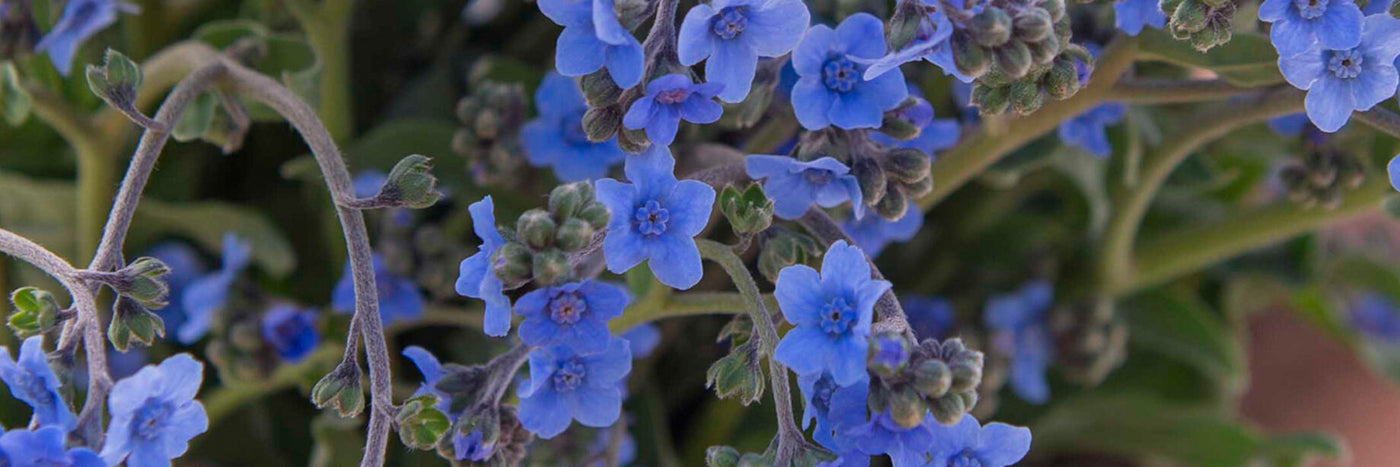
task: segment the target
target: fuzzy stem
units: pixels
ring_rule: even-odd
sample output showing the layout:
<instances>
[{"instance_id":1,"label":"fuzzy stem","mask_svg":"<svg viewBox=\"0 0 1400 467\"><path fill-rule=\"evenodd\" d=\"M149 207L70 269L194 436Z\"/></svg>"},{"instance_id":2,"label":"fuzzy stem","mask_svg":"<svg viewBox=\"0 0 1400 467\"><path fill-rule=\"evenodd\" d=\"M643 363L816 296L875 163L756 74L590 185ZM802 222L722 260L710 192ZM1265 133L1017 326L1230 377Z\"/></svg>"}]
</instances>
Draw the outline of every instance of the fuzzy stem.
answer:
<instances>
[{"instance_id":1,"label":"fuzzy stem","mask_svg":"<svg viewBox=\"0 0 1400 467\"><path fill-rule=\"evenodd\" d=\"M1141 79L1139 80L1127 80L1117 83L1105 93L1104 100L1136 104L1162 104L1219 101L1253 92L1254 89L1237 87L1222 80L1185 80Z\"/></svg>"}]
</instances>

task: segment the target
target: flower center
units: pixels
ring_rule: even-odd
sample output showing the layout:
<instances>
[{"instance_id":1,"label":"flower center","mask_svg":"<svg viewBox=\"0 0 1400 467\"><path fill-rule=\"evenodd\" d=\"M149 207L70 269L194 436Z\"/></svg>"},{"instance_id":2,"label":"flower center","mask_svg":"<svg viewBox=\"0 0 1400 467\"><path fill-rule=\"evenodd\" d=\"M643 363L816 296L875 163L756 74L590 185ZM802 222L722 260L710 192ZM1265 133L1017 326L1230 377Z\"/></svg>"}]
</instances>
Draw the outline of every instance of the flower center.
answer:
<instances>
[{"instance_id":1,"label":"flower center","mask_svg":"<svg viewBox=\"0 0 1400 467\"><path fill-rule=\"evenodd\" d=\"M860 78L860 73L855 63L848 59L843 57L838 57L828 60L824 65L822 71L823 82L829 90L841 93L846 93L851 91Z\"/></svg>"},{"instance_id":2,"label":"flower center","mask_svg":"<svg viewBox=\"0 0 1400 467\"><path fill-rule=\"evenodd\" d=\"M663 104L672 105L680 103L686 100L692 92L688 89L682 88L669 89L671 90L660 91L655 98L656 102Z\"/></svg>"},{"instance_id":3,"label":"flower center","mask_svg":"<svg viewBox=\"0 0 1400 467\"><path fill-rule=\"evenodd\" d=\"M669 211L663 207L656 200L649 200L642 206L638 208L635 213L636 229L644 235L653 236L660 235L666 231L667 223L669 220Z\"/></svg>"},{"instance_id":4,"label":"flower center","mask_svg":"<svg viewBox=\"0 0 1400 467\"><path fill-rule=\"evenodd\" d=\"M1361 66L1364 60L1359 48L1343 51L1333 51L1328 61L1328 70L1332 72L1337 78L1349 79L1357 77L1361 72Z\"/></svg>"},{"instance_id":5,"label":"flower center","mask_svg":"<svg viewBox=\"0 0 1400 467\"><path fill-rule=\"evenodd\" d=\"M1302 18L1310 20L1321 17L1324 13L1328 6L1329 0L1294 0L1294 4Z\"/></svg>"},{"instance_id":6,"label":"flower center","mask_svg":"<svg viewBox=\"0 0 1400 467\"><path fill-rule=\"evenodd\" d=\"M722 38L727 40L735 38L743 32L747 25L747 18L745 13L746 7L725 7L714 18L711 25L714 34Z\"/></svg>"},{"instance_id":7,"label":"flower center","mask_svg":"<svg viewBox=\"0 0 1400 467\"><path fill-rule=\"evenodd\" d=\"M853 308L848 304L844 298L835 298L824 305L822 311L822 321L821 326L824 331L832 335L839 335L848 332L856 318L856 314Z\"/></svg>"},{"instance_id":8,"label":"flower center","mask_svg":"<svg viewBox=\"0 0 1400 467\"><path fill-rule=\"evenodd\" d=\"M580 295L574 292L566 292L555 296L551 301L549 305L551 319L558 324L572 325L578 322L588 310L586 302Z\"/></svg>"},{"instance_id":9,"label":"flower center","mask_svg":"<svg viewBox=\"0 0 1400 467\"><path fill-rule=\"evenodd\" d=\"M576 358L572 358L560 365L553 375L552 379L556 392L567 392L572 391L582 384L586 373L586 367Z\"/></svg>"},{"instance_id":10,"label":"flower center","mask_svg":"<svg viewBox=\"0 0 1400 467\"><path fill-rule=\"evenodd\" d=\"M834 177L834 174L829 170L813 168L808 168L803 171L802 175L805 181L810 184L819 186L829 184Z\"/></svg>"},{"instance_id":11,"label":"flower center","mask_svg":"<svg viewBox=\"0 0 1400 467\"><path fill-rule=\"evenodd\" d=\"M172 405L151 397L135 412L132 422L132 429L135 436L143 440L153 440L158 439L160 432L167 426L167 421L174 409Z\"/></svg>"},{"instance_id":12,"label":"flower center","mask_svg":"<svg viewBox=\"0 0 1400 467\"><path fill-rule=\"evenodd\" d=\"M564 123L563 134L566 142L574 144L587 144L592 143L587 139L587 135L582 125L583 117L583 111L569 116Z\"/></svg>"},{"instance_id":13,"label":"flower center","mask_svg":"<svg viewBox=\"0 0 1400 467\"><path fill-rule=\"evenodd\" d=\"M971 450L965 449L956 456L949 459L948 463L948 467L982 467L982 463Z\"/></svg>"}]
</instances>

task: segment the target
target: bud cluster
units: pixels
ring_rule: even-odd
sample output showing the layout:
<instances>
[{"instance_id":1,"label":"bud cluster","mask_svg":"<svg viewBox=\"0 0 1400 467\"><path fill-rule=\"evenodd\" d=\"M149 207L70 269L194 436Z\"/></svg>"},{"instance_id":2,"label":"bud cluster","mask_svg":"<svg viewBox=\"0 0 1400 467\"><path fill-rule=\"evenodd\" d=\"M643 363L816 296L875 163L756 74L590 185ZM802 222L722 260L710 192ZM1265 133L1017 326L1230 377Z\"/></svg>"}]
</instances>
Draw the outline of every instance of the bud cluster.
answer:
<instances>
[{"instance_id":1,"label":"bud cluster","mask_svg":"<svg viewBox=\"0 0 1400 467\"><path fill-rule=\"evenodd\" d=\"M758 340L754 336L753 322L743 314L734 316L718 334L717 342L730 341L731 349L729 354L713 363L706 372L706 386L713 389L718 397L722 399L736 398L741 404L746 406L761 399L765 390L764 374L761 365Z\"/></svg>"},{"instance_id":2,"label":"bud cluster","mask_svg":"<svg viewBox=\"0 0 1400 467\"><path fill-rule=\"evenodd\" d=\"M741 191L733 186L728 186L723 189L719 197L719 207L734 232L739 236L753 235L766 229L771 225L774 209L773 201L767 197L761 186L757 183L751 183Z\"/></svg>"},{"instance_id":3,"label":"bud cluster","mask_svg":"<svg viewBox=\"0 0 1400 467\"><path fill-rule=\"evenodd\" d=\"M1306 208L1319 206L1326 210L1333 210L1339 207L1345 193L1360 187L1365 180L1365 170L1361 163L1354 155L1331 149L1320 149L1311 152L1299 163L1284 167L1279 173L1280 181L1286 191L1289 200Z\"/></svg>"},{"instance_id":4,"label":"bud cluster","mask_svg":"<svg viewBox=\"0 0 1400 467\"><path fill-rule=\"evenodd\" d=\"M525 212L517 219L514 230L502 228L501 232L508 242L497 251L491 263L497 276L508 287L532 280L539 286L552 285L565 279L572 273L569 254L582 251L593 243L595 233L603 230L608 223L609 213L606 207L595 200L592 185L585 181L557 186L550 194L547 209L533 209Z\"/></svg>"},{"instance_id":5,"label":"bud cluster","mask_svg":"<svg viewBox=\"0 0 1400 467\"><path fill-rule=\"evenodd\" d=\"M1050 317L1051 328L1056 338L1056 361L1067 378L1089 386L1097 385L1114 369L1121 365L1126 357L1129 332L1127 324L1115 313L1112 298L1099 298L1071 306L1057 308Z\"/></svg>"},{"instance_id":6,"label":"bud cluster","mask_svg":"<svg viewBox=\"0 0 1400 467\"><path fill-rule=\"evenodd\" d=\"M468 159L468 170L478 184L490 185L512 180L525 157L519 141L519 132L525 121L527 110L525 92L521 83L502 83L483 77L484 71L478 67L469 85L473 91L457 102L456 113L461 125L453 137L452 144L453 152Z\"/></svg>"},{"instance_id":7,"label":"bud cluster","mask_svg":"<svg viewBox=\"0 0 1400 467\"><path fill-rule=\"evenodd\" d=\"M954 338L940 342L936 339L927 339L916 345L902 333L881 333L871 337L866 365L876 377L871 383L869 405L871 411L877 413L888 409L891 419L901 427L911 428L921 423L930 412L938 422L947 425L956 423L978 403L978 388L982 380L984 356L981 352L968 349L960 339Z\"/></svg>"},{"instance_id":8,"label":"bud cluster","mask_svg":"<svg viewBox=\"0 0 1400 467\"><path fill-rule=\"evenodd\" d=\"M1020 80L1029 74L1041 70L1057 57L1062 50L1069 45L1070 21L1066 15L1064 0L994 0L968 19L960 22L960 26L951 37L954 59L959 72L994 86L998 86Z\"/></svg>"},{"instance_id":9,"label":"bud cluster","mask_svg":"<svg viewBox=\"0 0 1400 467\"><path fill-rule=\"evenodd\" d=\"M1062 11L1063 4L1059 2L1060 12L1054 23L1054 31L1047 43L1056 43L1053 48L1047 45L1034 49L1024 73L1018 75L1007 71L1007 67L995 66L991 67L979 77L972 92L971 100L983 115L995 115L1011 110L1020 115L1026 115L1039 109L1044 104L1047 94L1051 99L1061 100L1073 96L1080 89L1087 74L1082 72L1075 63L1092 64L1092 57L1089 51L1078 45L1070 43L1070 26L1068 17Z\"/></svg>"},{"instance_id":10,"label":"bud cluster","mask_svg":"<svg viewBox=\"0 0 1400 467\"><path fill-rule=\"evenodd\" d=\"M1205 52L1216 46L1225 44L1232 39L1232 19L1237 8L1236 4L1231 0L1161 0L1160 8L1169 15L1168 29L1175 39L1189 41L1193 47L1200 51Z\"/></svg>"},{"instance_id":11,"label":"bud cluster","mask_svg":"<svg viewBox=\"0 0 1400 467\"><path fill-rule=\"evenodd\" d=\"M766 231L762 239L758 262L758 268L761 274L769 281L775 283L779 272L784 268L792 265L808 263L812 259L820 256L822 250L814 239L807 235L779 227L774 227Z\"/></svg>"},{"instance_id":12,"label":"bud cluster","mask_svg":"<svg viewBox=\"0 0 1400 467\"><path fill-rule=\"evenodd\" d=\"M934 187L930 171L932 159L920 150L909 148L886 148L871 141L866 131L829 128L804 134L798 145L797 158L803 160L813 160L823 157L832 157L847 165L857 180L865 205L881 217L892 221L901 218L907 211L910 200L926 195ZM907 100L898 107L886 113L881 131L890 128L899 136L917 137L917 132L900 134L899 128L917 121L910 117L909 110L928 104L915 96Z\"/></svg>"},{"instance_id":13,"label":"bud cluster","mask_svg":"<svg viewBox=\"0 0 1400 467\"><path fill-rule=\"evenodd\" d=\"M34 287L24 287L14 291L11 296L11 301L16 309L8 316L7 325L19 338L27 338L54 330L65 316L54 295L47 291Z\"/></svg>"}]
</instances>

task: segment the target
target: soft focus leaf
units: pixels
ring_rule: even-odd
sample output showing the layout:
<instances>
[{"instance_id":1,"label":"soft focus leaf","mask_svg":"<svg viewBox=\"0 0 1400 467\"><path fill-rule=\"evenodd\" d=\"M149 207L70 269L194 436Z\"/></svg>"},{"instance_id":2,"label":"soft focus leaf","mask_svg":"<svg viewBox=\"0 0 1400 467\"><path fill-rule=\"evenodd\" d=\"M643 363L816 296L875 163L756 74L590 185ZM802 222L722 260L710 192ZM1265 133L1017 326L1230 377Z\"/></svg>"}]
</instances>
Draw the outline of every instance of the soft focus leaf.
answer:
<instances>
[{"instance_id":1,"label":"soft focus leaf","mask_svg":"<svg viewBox=\"0 0 1400 467\"><path fill-rule=\"evenodd\" d=\"M1276 467L1299 467L1311 465L1312 461L1324 458L1333 461L1341 461L1347 457L1347 450L1345 440L1335 435L1326 433L1306 432L1276 435L1266 440L1263 445L1259 457Z\"/></svg>"},{"instance_id":2,"label":"soft focus leaf","mask_svg":"<svg viewBox=\"0 0 1400 467\"><path fill-rule=\"evenodd\" d=\"M1262 445L1258 435L1248 428L1226 420L1212 408L1166 402L1145 394L1111 394L1097 393L1084 395L1060 401L1030 426L1035 437L1034 446L1040 452L1105 452L1129 457L1202 467L1235 467L1244 465Z\"/></svg>"},{"instance_id":3,"label":"soft focus leaf","mask_svg":"<svg viewBox=\"0 0 1400 467\"><path fill-rule=\"evenodd\" d=\"M1245 382L1245 363L1241 344L1229 327L1202 302L1184 294L1165 291L1152 291L1131 299L1120 307L1122 315L1130 325L1132 343L1189 363L1219 383L1227 392L1232 393L1242 388Z\"/></svg>"},{"instance_id":4,"label":"soft focus leaf","mask_svg":"<svg viewBox=\"0 0 1400 467\"><path fill-rule=\"evenodd\" d=\"M13 63L7 62L0 65L0 115L10 126L18 126L24 123L28 116L32 105L31 97L20 84L20 78Z\"/></svg>"}]
</instances>

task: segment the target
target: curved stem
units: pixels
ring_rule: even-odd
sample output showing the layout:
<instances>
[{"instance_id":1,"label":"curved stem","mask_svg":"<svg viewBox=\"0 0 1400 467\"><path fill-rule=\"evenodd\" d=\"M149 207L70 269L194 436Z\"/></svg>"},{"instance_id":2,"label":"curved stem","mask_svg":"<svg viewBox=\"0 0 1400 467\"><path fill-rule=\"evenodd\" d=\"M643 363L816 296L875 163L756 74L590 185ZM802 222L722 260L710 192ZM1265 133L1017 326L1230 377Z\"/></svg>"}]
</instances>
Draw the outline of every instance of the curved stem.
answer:
<instances>
[{"instance_id":1,"label":"curved stem","mask_svg":"<svg viewBox=\"0 0 1400 467\"><path fill-rule=\"evenodd\" d=\"M320 70L317 97L318 112L333 140L342 140L350 136L353 130L352 102L349 84L350 64L350 46L349 21L353 12L354 0L326 0L318 6L307 0L284 0L284 4L302 26L309 44L319 61Z\"/></svg>"},{"instance_id":2,"label":"curved stem","mask_svg":"<svg viewBox=\"0 0 1400 467\"><path fill-rule=\"evenodd\" d=\"M1156 79L1141 79L1137 80L1128 80L1117 83L1105 93L1104 100L1136 104L1161 104L1218 101L1253 92L1253 89L1237 87L1223 80L1178 80Z\"/></svg>"}]
</instances>

